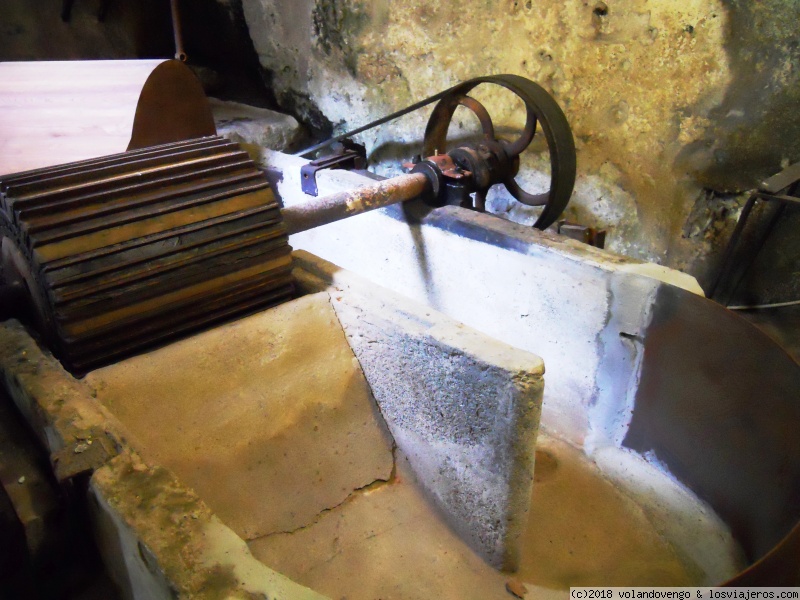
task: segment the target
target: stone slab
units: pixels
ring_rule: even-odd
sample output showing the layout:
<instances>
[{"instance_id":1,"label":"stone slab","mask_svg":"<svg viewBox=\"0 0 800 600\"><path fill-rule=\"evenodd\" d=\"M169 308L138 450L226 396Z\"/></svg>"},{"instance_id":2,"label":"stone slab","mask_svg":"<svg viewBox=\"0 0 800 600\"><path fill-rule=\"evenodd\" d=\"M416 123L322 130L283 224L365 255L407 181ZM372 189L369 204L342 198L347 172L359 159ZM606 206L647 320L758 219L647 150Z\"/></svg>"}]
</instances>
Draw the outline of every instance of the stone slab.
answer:
<instances>
[{"instance_id":1,"label":"stone slab","mask_svg":"<svg viewBox=\"0 0 800 600\"><path fill-rule=\"evenodd\" d=\"M367 282L305 252L295 253L295 264L331 286L332 303L397 444L410 461L422 485L445 514L451 526L495 567L515 570L519 559L519 537L526 526L532 483L535 441L538 430L542 399L544 366L539 356L497 342L430 309Z\"/></svg>"},{"instance_id":2,"label":"stone slab","mask_svg":"<svg viewBox=\"0 0 800 600\"><path fill-rule=\"evenodd\" d=\"M289 115L266 109L235 102L209 98L209 102L219 135L225 136L233 141L261 148L266 148L272 150L287 150L302 137L302 128L295 118Z\"/></svg>"}]
</instances>

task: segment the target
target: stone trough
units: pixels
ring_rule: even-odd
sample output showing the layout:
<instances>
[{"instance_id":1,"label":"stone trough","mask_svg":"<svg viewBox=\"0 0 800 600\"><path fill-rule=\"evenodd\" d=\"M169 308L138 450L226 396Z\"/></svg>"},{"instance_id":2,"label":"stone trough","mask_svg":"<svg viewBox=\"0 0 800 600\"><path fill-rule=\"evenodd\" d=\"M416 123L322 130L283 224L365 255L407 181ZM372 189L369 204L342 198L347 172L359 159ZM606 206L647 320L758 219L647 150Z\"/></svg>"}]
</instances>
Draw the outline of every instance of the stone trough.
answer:
<instances>
[{"instance_id":1,"label":"stone trough","mask_svg":"<svg viewBox=\"0 0 800 600\"><path fill-rule=\"evenodd\" d=\"M108 570L126 598L504 599L512 593L564 597L570 585L712 585L727 582L796 583L800 508L799 367L769 339L730 313L699 296L696 282L684 275L622 258L491 217L448 207L431 211L410 205L363 215L292 238L299 296L288 303L98 370L76 381L14 321L0 325L0 367L7 390L50 452L56 475L62 480L89 474L88 501L96 538ZM302 201L295 189L295 158L267 152L265 165L284 176L277 187L285 204ZM359 175L327 172L319 175L321 194L359 184Z\"/></svg>"}]
</instances>

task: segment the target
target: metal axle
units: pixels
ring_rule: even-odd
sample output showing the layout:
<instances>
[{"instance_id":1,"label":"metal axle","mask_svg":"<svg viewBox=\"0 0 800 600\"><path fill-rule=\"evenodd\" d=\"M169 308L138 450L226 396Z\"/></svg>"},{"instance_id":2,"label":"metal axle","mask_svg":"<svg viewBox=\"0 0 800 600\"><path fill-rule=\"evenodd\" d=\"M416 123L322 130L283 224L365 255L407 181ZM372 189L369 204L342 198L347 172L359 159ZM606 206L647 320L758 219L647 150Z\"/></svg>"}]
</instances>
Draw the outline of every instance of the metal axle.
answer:
<instances>
[{"instance_id":1,"label":"metal axle","mask_svg":"<svg viewBox=\"0 0 800 600\"><path fill-rule=\"evenodd\" d=\"M421 173L413 173L399 176L353 190L316 198L310 197L308 202L282 209L281 214L289 235L304 231L352 216L409 200L431 193L432 189L429 178Z\"/></svg>"},{"instance_id":2,"label":"metal axle","mask_svg":"<svg viewBox=\"0 0 800 600\"><path fill-rule=\"evenodd\" d=\"M140 301L142 331L158 318L160 311L151 317L145 308L150 298L164 298L164 312L180 315L198 311L195 321L205 321L209 315L228 313L227 305L252 296L246 308L268 306L291 297L290 260L287 236L376 209L419 197L433 198L431 178L421 173L403 175L353 190L311 199L306 203L280 210L263 176L251 164L247 174L249 186L236 182L235 198L205 190L195 181L181 192L196 199L188 211L173 213L171 207L184 202L184 198L167 199L162 210L148 209L140 215L147 222L157 219L161 226L176 232L166 237L176 243L163 245L153 233L127 240L105 249L76 248L74 255L59 259L64 265L44 272L52 275L64 272L52 281L37 278L40 268L27 262L18 251L3 259L7 284L0 286L0 321L13 318L28 322L47 337L49 345L62 345L72 332L55 332L53 322L64 323L71 317L68 311L51 319L48 296L88 303L104 297L101 312L123 310L130 298L144 291ZM47 229L29 221L29 229L42 235L50 231L62 236L67 228L80 226L79 241L127 226L126 210L139 196L116 197L130 174L144 173L139 155L125 155L104 160L117 170L110 179L100 179L105 191L97 196L109 199L91 206L91 200L66 199L84 213L80 220L61 226L47 215L59 212L62 198L48 211L37 210L52 221ZM180 184L180 167L200 151L224 168L241 160L247 165L246 155L230 143L213 140L187 143L165 152L156 167L176 171L168 177L169 185ZM170 298L180 292L190 303L191 289L206 280L220 281L215 293L203 293L210 303L206 309L188 307L180 314L170 307ZM99 354L114 354L115 348L94 353L83 363L76 348L59 351L73 366L100 362ZM71 334L79 338L104 339L122 338L110 322L90 334ZM12 177L4 183L7 205L26 210L25 199L15 200ZM233 216L224 208L209 210L215 203L247 201L249 207ZM246 268L265 271L253 284L234 274ZM92 312L77 311L77 323L67 325L76 329L94 320ZM85 187L91 175L78 168L78 188ZM142 286L149 277L164 290L148 292ZM176 328L170 317L165 317L163 332ZM229 185L230 174L219 174L219 185ZM90 268L70 267L70 263L85 260ZM93 257L112 251L101 265ZM38 252L48 252L47 240L43 238ZM231 298L221 305L216 299L222 294ZM32 185L38 185L39 177L27 178ZM158 272L176 274L165 280ZM146 345L135 340L130 345L137 347ZM46 300L35 303L34 296ZM64 304L53 304L55 311ZM140 183L137 190L147 189Z\"/></svg>"}]
</instances>

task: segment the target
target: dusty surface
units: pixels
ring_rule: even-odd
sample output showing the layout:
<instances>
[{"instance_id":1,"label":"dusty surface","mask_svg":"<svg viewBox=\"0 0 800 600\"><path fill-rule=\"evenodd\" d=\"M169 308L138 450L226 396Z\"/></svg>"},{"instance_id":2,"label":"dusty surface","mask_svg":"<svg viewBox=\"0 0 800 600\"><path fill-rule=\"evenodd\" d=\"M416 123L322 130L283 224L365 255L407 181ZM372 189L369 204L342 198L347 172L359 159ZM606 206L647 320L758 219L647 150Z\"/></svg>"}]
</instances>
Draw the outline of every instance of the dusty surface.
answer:
<instances>
[{"instance_id":1,"label":"dusty surface","mask_svg":"<svg viewBox=\"0 0 800 600\"><path fill-rule=\"evenodd\" d=\"M731 547L735 547L724 525L717 521L717 530L706 531L710 538L720 531L720 537L712 540L713 547L706 548L706 554L721 558L724 564L708 569L684 553L685 540L669 531L663 524L686 513L694 515L703 508L696 498L688 495L667 514L660 515L649 509L646 501L632 495L630 482L613 481L583 454L563 442L543 436L537 447L537 464L529 527L524 536L522 562L518 576L525 581L560 589L585 585L622 586L681 586L720 583L738 571L737 556L732 554ZM661 486L651 491L651 496L668 495L676 485L665 475L659 472ZM635 477L640 480L643 474L636 472Z\"/></svg>"},{"instance_id":2,"label":"dusty surface","mask_svg":"<svg viewBox=\"0 0 800 600\"><path fill-rule=\"evenodd\" d=\"M145 461L167 467L197 492L226 524L246 539L305 526L322 511L342 503L355 489L389 477L393 464L391 440L376 409L371 392L343 334L326 293L308 296L138 357L89 373L85 381L96 390L97 397L134 435Z\"/></svg>"},{"instance_id":3,"label":"dusty surface","mask_svg":"<svg viewBox=\"0 0 800 600\"><path fill-rule=\"evenodd\" d=\"M89 506L97 542L109 572L128 598L145 598L152 600L183 598L214 599L290 598L294 600L325 600L322 596L265 567L253 558L244 542L219 519L197 495L163 467L147 465L136 453L125 451L92 474L89 492Z\"/></svg>"},{"instance_id":4,"label":"dusty surface","mask_svg":"<svg viewBox=\"0 0 800 600\"><path fill-rule=\"evenodd\" d=\"M506 585L513 577L490 568L456 536L422 494L404 458L399 458L396 479L362 492L337 509L326 513L314 526L289 534L271 535L248 543L253 554L267 565L301 583L334 598L353 600L436 598L458 600L509 600ZM523 537L522 565L513 578L527 584L528 598L549 596L572 585L655 585L676 586L696 584L714 579L680 553L675 544L661 535L657 523L623 491L611 484L585 456L566 444L540 434L536 474L529 527Z\"/></svg>"},{"instance_id":5,"label":"dusty surface","mask_svg":"<svg viewBox=\"0 0 800 600\"><path fill-rule=\"evenodd\" d=\"M343 506L326 514L313 526L288 535L275 535L251 541L249 547L254 556L271 568L298 582L335 599L372 600L383 598L395 600L436 598L444 600L507 599L504 574L491 568L448 527L415 483L405 458L398 458L398 476L393 481L360 493Z\"/></svg>"}]
</instances>

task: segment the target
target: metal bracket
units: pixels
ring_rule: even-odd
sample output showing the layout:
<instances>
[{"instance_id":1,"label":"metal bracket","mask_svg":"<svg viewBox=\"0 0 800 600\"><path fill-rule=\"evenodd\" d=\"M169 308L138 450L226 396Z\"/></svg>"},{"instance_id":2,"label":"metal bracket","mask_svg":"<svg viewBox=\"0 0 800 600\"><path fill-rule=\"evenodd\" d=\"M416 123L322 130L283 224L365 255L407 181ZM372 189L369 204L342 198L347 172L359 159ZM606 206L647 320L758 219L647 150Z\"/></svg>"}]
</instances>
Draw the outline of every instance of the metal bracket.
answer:
<instances>
[{"instance_id":1,"label":"metal bracket","mask_svg":"<svg viewBox=\"0 0 800 600\"><path fill-rule=\"evenodd\" d=\"M304 193L314 196L318 196L318 189L316 179L316 174L319 170L328 169L366 169L366 151L364 146L353 142L345 141L346 143L336 145L334 154L316 159L301 167L301 187Z\"/></svg>"},{"instance_id":2,"label":"metal bracket","mask_svg":"<svg viewBox=\"0 0 800 600\"><path fill-rule=\"evenodd\" d=\"M562 235L597 248L603 249L605 244L607 230L599 229L564 220L558 222L557 232Z\"/></svg>"},{"instance_id":3,"label":"metal bracket","mask_svg":"<svg viewBox=\"0 0 800 600\"><path fill-rule=\"evenodd\" d=\"M712 299L726 306L730 304L738 288L744 279L748 270L754 264L759 253L788 206L800 204L800 162L789 166L777 174L761 182L757 191L752 193L745 204L723 255L720 269L708 295ZM758 216L756 224L751 227L746 227L759 201L771 206L772 210Z\"/></svg>"}]
</instances>

